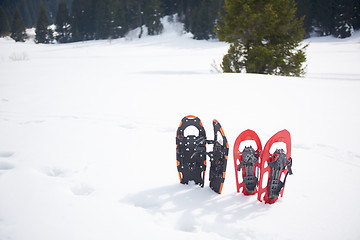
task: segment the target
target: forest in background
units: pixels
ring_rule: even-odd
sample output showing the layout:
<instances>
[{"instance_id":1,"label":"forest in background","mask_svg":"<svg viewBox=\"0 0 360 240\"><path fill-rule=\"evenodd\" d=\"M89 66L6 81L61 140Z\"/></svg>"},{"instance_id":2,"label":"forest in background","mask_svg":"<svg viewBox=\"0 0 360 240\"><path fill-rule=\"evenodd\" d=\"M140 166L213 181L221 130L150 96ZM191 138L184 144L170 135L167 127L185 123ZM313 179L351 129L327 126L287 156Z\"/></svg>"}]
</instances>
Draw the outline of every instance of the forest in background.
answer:
<instances>
[{"instance_id":1,"label":"forest in background","mask_svg":"<svg viewBox=\"0 0 360 240\"><path fill-rule=\"evenodd\" d=\"M1 14L1 25L7 20L10 26L17 7L26 27L36 27L39 16L41 3L47 11L49 23L55 23L57 17L60 13L59 8L61 2L66 6L66 10L63 23L63 31L68 31L68 39L62 42L114 38L122 37L129 31L138 27L146 26L150 35L160 34L162 30L160 19L164 16L177 14L179 21L184 23L185 31L193 33L195 39L207 39L216 37L215 30L216 22L220 21L219 16L225 0L0 0ZM354 30L360 29L360 0L296 0L298 17L304 17L305 38L314 33L322 36L331 35L342 38L349 37ZM5 28L0 26L0 30ZM141 37L142 31L138 36Z\"/></svg>"}]
</instances>

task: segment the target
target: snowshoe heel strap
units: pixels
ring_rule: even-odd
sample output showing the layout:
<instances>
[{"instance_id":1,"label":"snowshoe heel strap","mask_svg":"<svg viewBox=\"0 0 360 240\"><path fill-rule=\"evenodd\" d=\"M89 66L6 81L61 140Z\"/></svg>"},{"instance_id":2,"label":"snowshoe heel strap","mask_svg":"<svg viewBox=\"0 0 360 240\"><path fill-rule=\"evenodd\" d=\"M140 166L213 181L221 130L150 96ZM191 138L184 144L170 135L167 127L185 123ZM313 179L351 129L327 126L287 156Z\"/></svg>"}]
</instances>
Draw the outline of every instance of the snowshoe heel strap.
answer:
<instances>
[{"instance_id":1,"label":"snowshoe heel strap","mask_svg":"<svg viewBox=\"0 0 360 240\"><path fill-rule=\"evenodd\" d=\"M292 175L293 173L291 168L292 164L292 158L290 158L290 160L286 162L286 163L288 170L288 174Z\"/></svg>"}]
</instances>

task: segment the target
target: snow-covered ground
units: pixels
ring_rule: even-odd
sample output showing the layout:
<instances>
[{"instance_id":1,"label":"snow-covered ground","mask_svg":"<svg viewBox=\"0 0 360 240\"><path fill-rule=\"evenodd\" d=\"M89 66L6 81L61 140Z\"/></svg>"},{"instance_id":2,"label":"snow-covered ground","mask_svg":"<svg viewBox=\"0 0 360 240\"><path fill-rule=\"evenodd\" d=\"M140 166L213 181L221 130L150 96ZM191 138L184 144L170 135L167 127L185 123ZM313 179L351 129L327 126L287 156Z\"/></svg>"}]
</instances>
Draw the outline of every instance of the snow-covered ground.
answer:
<instances>
[{"instance_id":1,"label":"snow-covered ground","mask_svg":"<svg viewBox=\"0 0 360 240\"><path fill-rule=\"evenodd\" d=\"M9 39L0 39L0 240L28 240L153 239L298 239L360 239L360 208L359 204L360 186L360 33L342 40L331 37L312 38L303 41L310 44L307 51L308 74L303 78L295 78L250 74L218 74L212 65L214 61L219 64L228 47L226 43L214 41L194 41L187 35L180 35L178 26L172 27L167 26L164 35L137 39L133 37L109 41L93 41L67 44L37 45L32 42L16 43ZM232 147L238 134L247 129L256 130L264 144L277 130L288 129L292 136L293 175L288 177L284 197L272 205L257 202L256 196L247 197L236 192ZM175 158L175 133L182 117L191 114L201 117L209 138L213 138L212 119L216 118L221 123L230 143L230 151L226 178L222 194L218 195L208 187L208 175L204 188L179 184Z\"/></svg>"}]
</instances>

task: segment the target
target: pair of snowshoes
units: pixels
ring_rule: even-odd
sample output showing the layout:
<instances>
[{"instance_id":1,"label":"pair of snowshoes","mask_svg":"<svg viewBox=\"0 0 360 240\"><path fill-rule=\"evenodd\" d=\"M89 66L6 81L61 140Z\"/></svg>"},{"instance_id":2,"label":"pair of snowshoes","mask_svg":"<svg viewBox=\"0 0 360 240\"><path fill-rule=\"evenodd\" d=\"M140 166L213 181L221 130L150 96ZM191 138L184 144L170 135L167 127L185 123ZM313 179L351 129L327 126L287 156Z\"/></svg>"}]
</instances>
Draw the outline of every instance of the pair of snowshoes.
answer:
<instances>
[{"instance_id":1,"label":"pair of snowshoes","mask_svg":"<svg viewBox=\"0 0 360 240\"><path fill-rule=\"evenodd\" d=\"M291 140L290 133L286 130L280 131L270 138L263 149L258 135L253 130L246 130L238 136L235 142L233 151L236 180L237 192L241 192L245 195L251 195L258 194L258 199L261 203L263 201L270 204L274 203L278 200L279 194L282 198L286 180L288 174L292 175ZM275 150L272 154L270 151L275 143L279 143L280 142L286 144L286 151L281 148ZM249 140L255 142L256 146L255 150L252 145L241 147L241 143ZM241 174L243 178L239 178Z\"/></svg>"},{"instance_id":2,"label":"pair of snowshoes","mask_svg":"<svg viewBox=\"0 0 360 240\"><path fill-rule=\"evenodd\" d=\"M206 137L206 133L203 125L201 121L197 116L189 115L182 119L177 130L176 139L176 151L177 167L180 183L187 184L191 181L203 187L204 187L206 169L207 166L206 161L206 156L209 156L210 160L209 187L218 193L221 194L225 178L229 146L227 139L221 126L217 120L213 120L214 136L214 140L208 140ZM190 127L195 128L196 129L195 133L187 134L186 129ZM211 143L213 146L212 151L207 152L206 145Z\"/></svg>"}]
</instances>

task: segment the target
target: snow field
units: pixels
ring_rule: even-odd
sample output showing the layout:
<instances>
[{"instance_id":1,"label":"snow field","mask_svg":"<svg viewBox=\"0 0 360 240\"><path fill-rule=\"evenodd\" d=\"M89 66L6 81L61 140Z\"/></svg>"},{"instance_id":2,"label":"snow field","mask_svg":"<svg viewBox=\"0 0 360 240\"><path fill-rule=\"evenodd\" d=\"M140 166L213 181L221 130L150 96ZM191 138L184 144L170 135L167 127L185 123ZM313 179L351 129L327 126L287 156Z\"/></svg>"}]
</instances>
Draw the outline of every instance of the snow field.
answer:
<instances>
[{"instance_id":1,"label":"snow field","mask_svg":"<svg viewBox=\"0 0 360 240\"><path fill-rule=\"evenodd\" d=\"M168 26L163 35L138 39L134 38L55 45L37 45L31 42L15 43L8 39L0 39L0 239L121 239L142 239L155 236L160 239L301 239L309 238L328 239L359 239L360 232L357 226L360 221L360 209L357 203L359 197L360 139L360 110L357 106L360 102L360 33L348 39L340 40L329 37L308 39L308 74L303 78L292 78L251 74L219 74L211 72L213 60L219 64L228 44L212 41L194 41L187 35L179 35L179 25L175 30ZM271 206L258 202L255 196L246 197L236 192L232 147L238 134L247 129L257 131L264 147L267 140L279 130L288 129L292 136L293 175L288 177L284 197ZM175 140L176 130L182 117L190 114L198 116L202 121L210 140L213 136L212 119L216 118L221 123L230 145L230 150L223 194L217 195L208 186L208 168L204 188L179 184L176 168Z\"/></svg>"}]
</instances>

